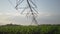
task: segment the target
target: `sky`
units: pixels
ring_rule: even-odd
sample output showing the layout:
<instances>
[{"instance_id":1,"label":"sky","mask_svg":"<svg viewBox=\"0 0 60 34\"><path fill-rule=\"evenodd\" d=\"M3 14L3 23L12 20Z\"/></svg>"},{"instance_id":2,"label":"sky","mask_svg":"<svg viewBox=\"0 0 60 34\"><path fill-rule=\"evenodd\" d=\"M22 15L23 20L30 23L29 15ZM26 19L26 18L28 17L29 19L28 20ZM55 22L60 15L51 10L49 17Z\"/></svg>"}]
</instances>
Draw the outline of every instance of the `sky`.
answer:
<instances>
[{"instance_id":1,"label":"sky","mask_svg":"<svg viewBox=\"0 0 60 34\"><path fill-rule=\"evenodd\" d=\"M60 0L32 0L36 5L37 6L36 10L37 10L39 14L38 15L37 20L39 24L60 24ZM27 25L31 23L31 18L29 18L31 17L27 18L25 13L21 14L20 14L22 10L23 9L21 9L17 11L15 8L16 3L15 2L17 1L13 0L9 0L13 3L12 4L7 0L0 0L0 25L10 24L10 23L14 24L18 24ZM20 7L24 7L27 6L26 0L23 1L25 2L21 3ZM24 12L28 11L28 10L27 8Z\"/></svg>"}]
</instances>

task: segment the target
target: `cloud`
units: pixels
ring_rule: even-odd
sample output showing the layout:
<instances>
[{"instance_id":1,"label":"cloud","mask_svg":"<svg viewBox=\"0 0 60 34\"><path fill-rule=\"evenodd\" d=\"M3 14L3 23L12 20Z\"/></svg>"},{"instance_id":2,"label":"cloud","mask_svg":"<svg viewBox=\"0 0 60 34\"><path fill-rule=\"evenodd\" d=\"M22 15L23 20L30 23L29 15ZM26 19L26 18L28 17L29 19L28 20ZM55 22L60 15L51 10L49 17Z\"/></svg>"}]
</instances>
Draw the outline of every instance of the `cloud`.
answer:
<instances>
[{"instance_id":1,"label":"cloud","mask_svg":"<svg viewBox=\"0 0 60 34\"><path fill-rule=\"evenodd\" d=\"M25 18L26 14L22 14L22 15L19 13L10 13L6 12L8 13L0 13L0 23L3 24L7 24L13 22L11 23L18 24L29 24L33 21L30 20L32 20L29 16L28 20L26 16ZM46 13L40 12L38 15L39 18L37 19L38 23L43 24L51 24L55 22L56 24L56 22L59 23L60 22L59 19L60 21L59 16L58 14Z\"/></svg>"},{"instance_id":2,"label":"cloud","mask_svg":"<svg viewBox=\"0 0 60 34\"><path fill-rule=\"evenodd\" d=\"M1 13L0 13L1 16L3 14Z\"/></svg>"},{"instance_id":3,"label":"cloud","mask_svg":"<svg viewBox=\"0 0 60 34\"><path fill-rule=\"evenodd\" d=\"M54 15L50 13L48 13L41 12L37 15L40 17L48 17Z\"/></svg>"},{"instance_id":4,"label":"cloud","mask_svg":"<svg viewBox=\"0 0 60 34\"><path fill-rule=\"evenodd\" d=\"M11 21L9 21L10 16L4 15L3 12L0 16L0 25L7 24Z\"/></svg>"},{"instance_id":5,"label":"cloud","mask_svg":"<svg viewBox=\"0 0 60 34\"><path fill-rule=\"evenodd\" d=\"M1 15L12 16L23 16L19 13L11 13L8 12L4 13L0 13L0 17Z\"/></svg>"}]
</instances>

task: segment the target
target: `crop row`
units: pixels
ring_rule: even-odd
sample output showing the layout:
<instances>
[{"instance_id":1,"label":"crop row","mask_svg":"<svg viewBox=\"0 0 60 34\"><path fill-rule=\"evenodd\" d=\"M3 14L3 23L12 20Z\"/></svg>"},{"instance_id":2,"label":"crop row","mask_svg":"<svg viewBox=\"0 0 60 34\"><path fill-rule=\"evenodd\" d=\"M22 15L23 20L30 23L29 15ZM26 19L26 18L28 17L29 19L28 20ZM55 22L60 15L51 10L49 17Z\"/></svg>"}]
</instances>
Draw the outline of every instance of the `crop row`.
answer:
<instances>
[{"instance_id":1,"label":"crop row","mask_svg":"<svg viewBox=\"0 0 60 34\"><path fill-rule=\"evenodd\" d=\"M39 26L0 26L0 34L60 34L60 26L54 25L56 26L52 25L43 25Z\"/></svg>"}]
</instances>

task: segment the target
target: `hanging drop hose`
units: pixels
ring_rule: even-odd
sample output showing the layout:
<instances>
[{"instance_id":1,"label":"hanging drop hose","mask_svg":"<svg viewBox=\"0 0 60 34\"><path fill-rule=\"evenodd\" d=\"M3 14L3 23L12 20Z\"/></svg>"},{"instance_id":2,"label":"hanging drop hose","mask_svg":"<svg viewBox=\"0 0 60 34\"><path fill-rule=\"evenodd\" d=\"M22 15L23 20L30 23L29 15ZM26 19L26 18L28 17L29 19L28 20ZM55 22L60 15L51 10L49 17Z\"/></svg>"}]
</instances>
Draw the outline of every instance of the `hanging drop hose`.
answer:
<instances>
[{"instance_id":1,"label":"hanging drop hose","mask_svg":"<svg viewBox=\"0 0 60 34\"><path fill-rule=\"evenodd\" d=\"M33 0L29 0L35 7L36 8L38 7L31 1Z\"/></svg>"},{"instance_id":2,"label":"hanging drop hose","mask_svg":"<svg viewBox=\"0 0 60 34\"><path fill-rule=\"evenodd\" d=\"M31 6L28 0L27 1L27 2L29 6L31 12L32 18L32 22L33 22L38 25L38 23L36 19ZM31 24L32 24L32 23L31 22Z\"/></svg>"},{"instance_id":3,"label":"hanging drop hose","mask_svg":"<svg viewBox=\"0 0 60 34\"><path fill-rule=\"evenodd\" d=\"M12 6L12 7L18 11L19 12L15 7L11 1L12 0L8 0L8 1ZM13 23L13 22L15 18L15 17L12 18L13 21L10 22Z\"/></svg>"},{"instance_id":4,"label":"hanging drop hose","mask_svg":"<svg viewBox=\"0 0 60 34\"><path fill-rule=\"evenodd\" d=\"M13 3L9 0L7 1L12 5L13 9L14 7Z\"/></svg>"}]
</instances>

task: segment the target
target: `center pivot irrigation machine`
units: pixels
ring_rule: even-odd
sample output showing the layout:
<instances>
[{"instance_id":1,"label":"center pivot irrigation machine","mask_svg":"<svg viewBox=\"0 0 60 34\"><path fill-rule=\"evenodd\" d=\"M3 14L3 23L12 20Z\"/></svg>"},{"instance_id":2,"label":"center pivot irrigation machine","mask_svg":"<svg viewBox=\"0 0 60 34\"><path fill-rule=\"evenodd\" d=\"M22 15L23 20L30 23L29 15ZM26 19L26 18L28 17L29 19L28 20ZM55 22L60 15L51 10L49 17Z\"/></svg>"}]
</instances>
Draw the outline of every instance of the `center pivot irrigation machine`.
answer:
<instances>
[{"instance_id":1,"label":"center pivot irrigation machine","mask_svg":"<svg viewBox=\"0 0 60 34\"><path fill-rule=\"evenodd\" d=\"M36 5L32 0L14 0L16 1L15 6L14 6L16 10L23 9L21 12L21 15L26 9L30 9L29 10L26 14L26 16L28 16L32 17L32 21L31 25L33 23L37 25L38 25L38 23L36 19L38 12L36 10L37 6ZM21 6L22 2L24 4L23 2L25 1L26 1L26 2L28 6L24 7L18 7ZM13 0L8 0L11 4L12 5L13 5L11 1Z\"/></svg>"}]
</instances>

